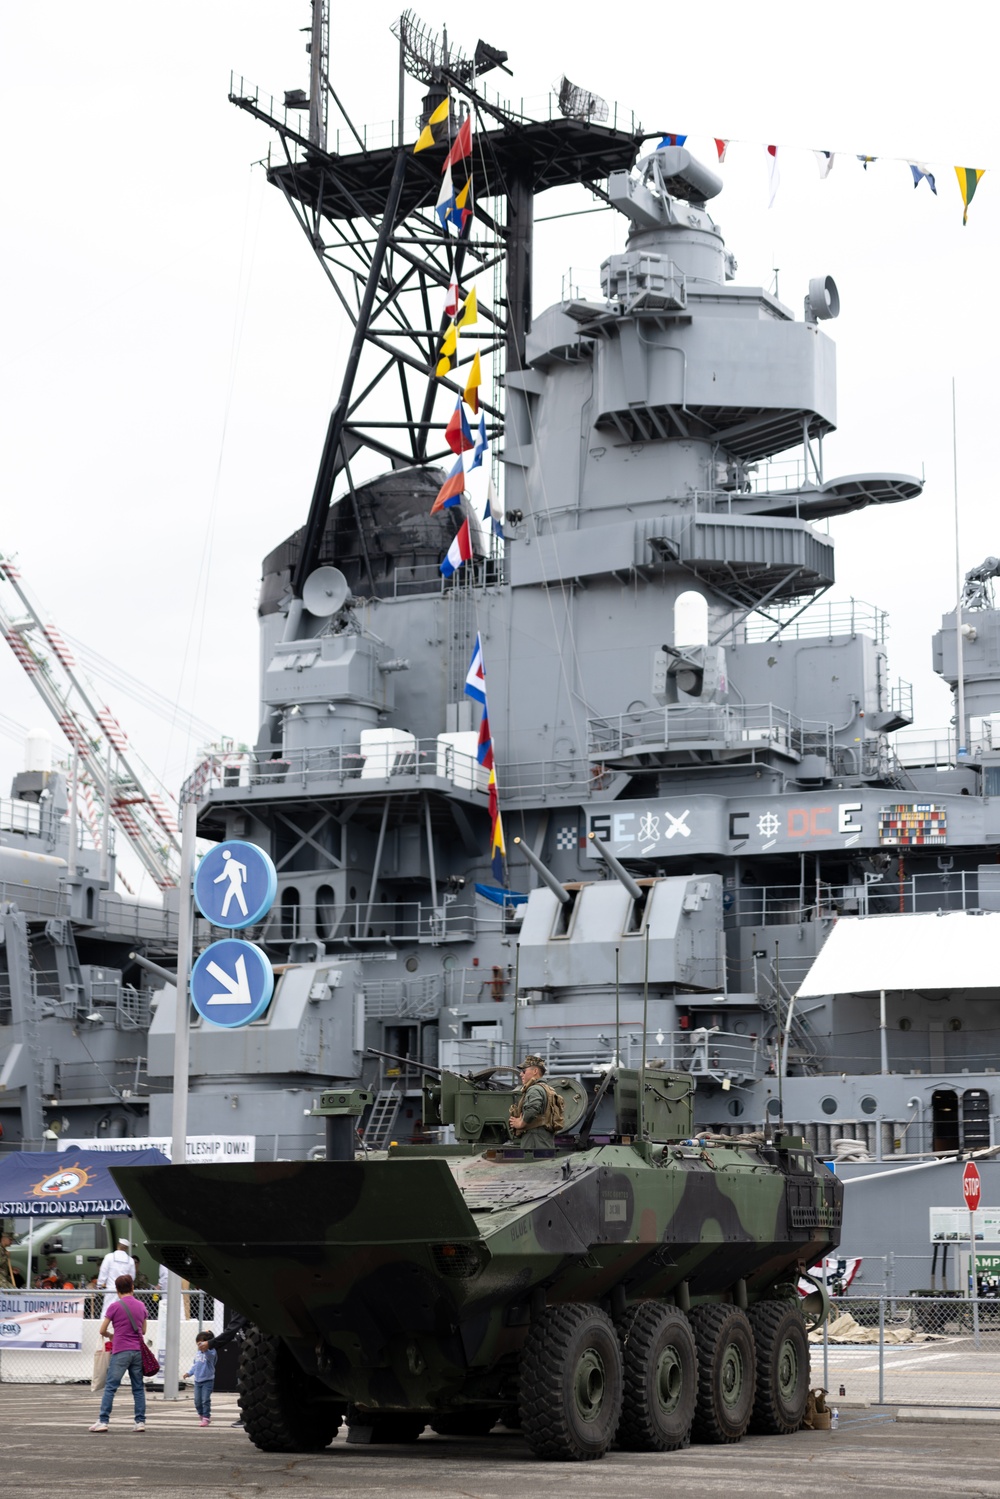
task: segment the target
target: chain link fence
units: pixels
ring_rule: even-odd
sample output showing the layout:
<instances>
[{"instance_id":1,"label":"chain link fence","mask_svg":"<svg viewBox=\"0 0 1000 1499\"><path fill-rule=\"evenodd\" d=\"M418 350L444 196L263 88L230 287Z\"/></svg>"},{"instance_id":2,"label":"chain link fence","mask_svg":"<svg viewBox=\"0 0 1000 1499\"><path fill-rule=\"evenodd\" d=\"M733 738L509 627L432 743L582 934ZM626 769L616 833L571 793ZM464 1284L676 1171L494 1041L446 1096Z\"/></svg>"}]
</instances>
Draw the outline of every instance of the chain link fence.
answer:
<instances>
[{"instance_id":1,"label":"chain link fence","mask_svg":"<svg viewBox=\"0 0 1000 1499\"><path fill-rule=\"evenodd\" d=\"M992 1295L968 1298L959 1291L902 1296L868 1293L855 1282L849 1295L831 1298L831 1316L822 1328L811 1333L811 1382L828 1390L832 1405L840 1398L872 1404L1000 1408L1000 1298Z\"/></svg>"},{"instance_id":2,"label":"chain link fence","mask_svg":"<svg viewBox=\"0 0 1000 1499\"><path fill-rule=\"evenodd\" d=\"M94 1354L104 1345L98 1334L104 1312L105 1294L89 1291L0 1291L0 1383L87 1384L91 1382ZM217 1335L222 1330L224 1310L209 1294L192 1289L182 1291L180 1356L182 1373L192 1364L198 1332L205 1328ZM163 1365L165 1354L167 1298L154 1290L134 1293L147 1309L147 1339ZM161 1374L146 1381L149 1388L163 1387Z\"/></svg>"}]
</instances>

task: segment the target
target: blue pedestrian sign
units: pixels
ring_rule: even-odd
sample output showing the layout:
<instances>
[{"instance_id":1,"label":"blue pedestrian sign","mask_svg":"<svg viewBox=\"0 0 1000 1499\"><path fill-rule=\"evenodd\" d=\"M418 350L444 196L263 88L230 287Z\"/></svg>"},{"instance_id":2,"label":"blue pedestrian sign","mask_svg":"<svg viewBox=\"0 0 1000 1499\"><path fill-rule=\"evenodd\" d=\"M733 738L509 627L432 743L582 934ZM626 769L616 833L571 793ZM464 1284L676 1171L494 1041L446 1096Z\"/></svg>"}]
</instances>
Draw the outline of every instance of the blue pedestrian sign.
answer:
<instances>
[{"instance_id":1,"label":"blue pedestrian sign","mask_svg":"<svg viewBox=\"0 0 1000 1499\"><path fill-rule=\"evenodd\" d=\"M200 1015L214 1025L226 1028L238 1028L258 1019L266 1010L273 993L274 977L269 958L258 946L240 939L226 938L212 944L202 952L192 969L190 985L192 1003Z\"/></svg>"},{"instance_id":2,"label":"blue pedestrian sign","mask_svg":"<svg viewBox=\"0 0 1000 1499\"><path fill-rule=\"evenodd\" d=\"M194 877L194 897L199 910L214 926L232 929L244 928L258 922L272 905L277 889L277 874L272 860L260 847L244 841L229 840L218 845L203 856Z\"/></svg>"}]
</instances>

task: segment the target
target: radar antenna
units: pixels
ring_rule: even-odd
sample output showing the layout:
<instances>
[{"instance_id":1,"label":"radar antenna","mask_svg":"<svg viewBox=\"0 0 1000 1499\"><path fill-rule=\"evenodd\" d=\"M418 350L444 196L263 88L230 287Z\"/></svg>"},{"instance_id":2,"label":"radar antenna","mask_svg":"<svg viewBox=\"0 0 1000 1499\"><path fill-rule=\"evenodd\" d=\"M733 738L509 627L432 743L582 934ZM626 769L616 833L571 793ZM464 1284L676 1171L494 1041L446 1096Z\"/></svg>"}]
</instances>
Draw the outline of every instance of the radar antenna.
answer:
<instances>
[{"instance_id":1,"label":"radar antenna","mask_svg":"<svg viewBox=\"0 0 1000 1499\"><path fill-rule=\"evenodd\" d=\"M972 609L991 609L995 606L992 580L1000 575L1000 558L990 555L981 564L967 572L962 593L962 606Z\"/></svg>"},{"instance_id":2,"label":"radar antenna","mask_svg":"<svg viewBox=\"0 0 1000 1499\"><path fill-rule=\"evenodd\" d=\"M401 44L403 67L410 76L428 85L439 82L446 71L461 77L472 78L472 66L461 51L449 45L446 28L440 37L415 15L411 9L407 9L390 28Z\"/></svg>"},{"instance_id":3,"label":"radar antenna","mask_svg":"<svg viewBox=\"0 0 1000 1499\"><path fill-rule=\"evenodd\" d=\"M558 85L554 86L558 96L558 107L563 117L582 121L593 120L604 123L609 119L609 105L604 99L592 92L574 84L563 74Z\"/></svg>"}]
</instances>

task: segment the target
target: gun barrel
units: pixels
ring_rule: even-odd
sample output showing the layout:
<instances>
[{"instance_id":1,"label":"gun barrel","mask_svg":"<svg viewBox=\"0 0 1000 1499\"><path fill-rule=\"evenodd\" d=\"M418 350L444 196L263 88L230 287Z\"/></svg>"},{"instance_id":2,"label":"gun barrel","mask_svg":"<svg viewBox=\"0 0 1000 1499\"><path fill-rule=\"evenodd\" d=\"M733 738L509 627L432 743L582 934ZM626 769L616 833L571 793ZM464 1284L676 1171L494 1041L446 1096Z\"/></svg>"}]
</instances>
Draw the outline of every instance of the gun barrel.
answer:
<instances>
[{"instance_id":1,"label":"gun barrel","mask_svg":"<svg viewBox=\"0 0 1000 1499\"><path fill-rule=\"evenodd\" d=\"M562 904L568 904L571 898L569 893L556 877L520 837L515 837L514 844L520 847L521 851L546 885L556 896Z\"/></svg>"},{"instance_id":2,"label":"gun barrel","mask_svg":"<svg viewBox=\"0 0 1000 1499\"><path fill-rule=\"evenodd\" d=\"M634 901L642 899L642 891L639 885L607 847L594 833L589 833L590 837L602 858L626 889Z\"/></svg>"},{"instance_id":3,"label":"gun barrel","mask_svg":"<svg viewBox=\"0 0 1000 1499\"><path fill-rule=\"evenodd\" d=\"M408 1067L415 1067L424 1072L441 1076L442 1069L432 1064L423 1063L412 1057L405 1057L369 1047L365 1049L368 1054L373 1055L385 1060L396 1062Z\"/></svg>"}]
</instances>

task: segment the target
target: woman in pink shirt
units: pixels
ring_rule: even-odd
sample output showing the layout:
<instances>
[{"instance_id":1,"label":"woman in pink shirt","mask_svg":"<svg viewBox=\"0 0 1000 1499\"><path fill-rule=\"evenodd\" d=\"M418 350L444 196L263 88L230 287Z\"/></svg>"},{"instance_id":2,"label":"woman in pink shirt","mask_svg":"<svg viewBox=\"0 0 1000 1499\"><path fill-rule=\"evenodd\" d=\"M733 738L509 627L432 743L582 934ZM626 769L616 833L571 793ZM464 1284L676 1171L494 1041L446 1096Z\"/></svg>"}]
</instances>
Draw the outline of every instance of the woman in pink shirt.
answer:
<instances>
[{"instance_id":1,"label":"woman in pink shirt","mask_svg":"<svg viewBox=\"0 0 1000 1499\"><path fill-rule=\"evenodd\" d=\"M104 1339L110 1331L112 1336L111 1356L98 1421L88 1429L95 1433L107 1432L115 1394L127 1371L130 1379L134 1402L134 1431L145 1431L145 1392L142 1373L141 1342L146 1329L146 1309L132 1294L133 1284L132 1276L122 1275L116 1279L115 1284L119 1299L111 1305L99 1328L99 1336Z\"/></svg>"}]
</instances>

